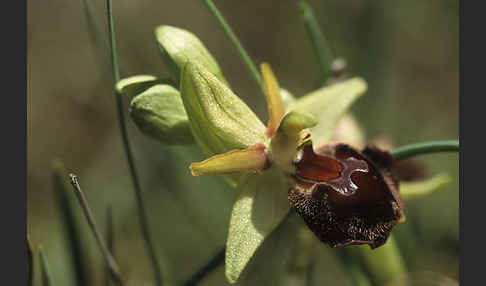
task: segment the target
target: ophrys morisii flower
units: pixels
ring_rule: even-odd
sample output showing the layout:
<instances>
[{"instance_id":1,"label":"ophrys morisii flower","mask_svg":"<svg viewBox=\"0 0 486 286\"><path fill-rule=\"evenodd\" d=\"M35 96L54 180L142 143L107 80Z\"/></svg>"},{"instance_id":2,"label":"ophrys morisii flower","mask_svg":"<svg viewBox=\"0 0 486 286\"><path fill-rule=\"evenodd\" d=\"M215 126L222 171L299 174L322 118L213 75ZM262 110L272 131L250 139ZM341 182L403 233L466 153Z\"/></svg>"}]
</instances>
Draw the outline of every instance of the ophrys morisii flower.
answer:
<instances>
[{"instance_id":1,"label":"ophrys morisii flower","mask_svg":"<svg viewBox=\"0 0 486 286\"><path fill-rule=\"evenodd\" d=\"M166 82L147 76L135 77L117 86L120 91L143 87L131 102L131 113L135 122L143 132L165 143L176 144L195 142L208 157L205 161L190 164L192 175L223 175L230 184L236 187L238 195L232 209L226 248L226 276L230 282L235 282L252 256L265 239L282 221L293 207L319 239L331 247L367 244L373 249L385 243L392 229L403 217L397 180L391 175L392 157L386 152L374 147L364 147L361 131L347 111L350 105L366 91L366 82L358 77L347 79L319 89L297 99L280 87L269 65L264 63L261 67L269 116L266 127L249 107L233 92L216 61L199 40L191 33L174 27L162 26L155 31L159 46L176 83L178 90Z\"/></svg>"}]
</instances>

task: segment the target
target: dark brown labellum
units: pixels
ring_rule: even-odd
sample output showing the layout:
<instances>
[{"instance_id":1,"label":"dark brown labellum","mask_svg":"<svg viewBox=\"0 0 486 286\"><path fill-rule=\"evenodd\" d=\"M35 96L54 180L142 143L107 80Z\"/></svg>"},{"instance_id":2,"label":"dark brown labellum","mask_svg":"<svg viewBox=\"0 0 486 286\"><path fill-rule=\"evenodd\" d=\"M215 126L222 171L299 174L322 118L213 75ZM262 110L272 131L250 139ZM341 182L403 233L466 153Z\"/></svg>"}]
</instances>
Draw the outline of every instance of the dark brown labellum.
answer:
<instances>
[{"instance_id":1,"label":"dark brown labellum","mask_svg":"<svg viewBox=\"0 0 486 286\"><path fill-rule=\"evenodd\" d=\"M320 240L332 247L340 247L349 245L368 244L373 248L379 247L385 243L391 230L396 224L402 215L402 205L398 192L398 182L391 176L390 169L393 159L388 153L375 147L368 147L360 153L346 144L327 145L314 152L311 144L307 144L302 147L295 162L296 172L294 176L295 186L289 190L288 199L295 209Z\"/></svg>"}]
</instances>

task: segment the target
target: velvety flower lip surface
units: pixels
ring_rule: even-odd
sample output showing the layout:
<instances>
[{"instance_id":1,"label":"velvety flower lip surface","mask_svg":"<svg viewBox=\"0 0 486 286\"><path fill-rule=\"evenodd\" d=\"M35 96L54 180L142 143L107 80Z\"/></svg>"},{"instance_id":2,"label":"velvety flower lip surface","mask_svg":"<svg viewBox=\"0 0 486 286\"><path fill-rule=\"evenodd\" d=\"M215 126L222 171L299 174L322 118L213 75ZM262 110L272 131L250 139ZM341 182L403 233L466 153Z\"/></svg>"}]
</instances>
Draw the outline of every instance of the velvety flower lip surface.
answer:
<instances>
[{"instance_id":1,"label":"velvety flower lip surface","mask_svg":"<svg viewBox=\"0 0 486 286\"><path fill-rule=\"evenodd\" d=\"M315 154L312 144L308 143L301 147L303 154L295 164L297 172L294 176L295 184L288 192L288 199L297 212L320 240L332 247L340 247L348 245L368 244L373 248L379 247L385 243L392 229L398 222L402 216L402 204L397 191L398 185L389 172L389 159L386 153L375 148L368 148L360 153L350 146L345 144L332 144L320 147Z\"/></svg>"}]
</instances>

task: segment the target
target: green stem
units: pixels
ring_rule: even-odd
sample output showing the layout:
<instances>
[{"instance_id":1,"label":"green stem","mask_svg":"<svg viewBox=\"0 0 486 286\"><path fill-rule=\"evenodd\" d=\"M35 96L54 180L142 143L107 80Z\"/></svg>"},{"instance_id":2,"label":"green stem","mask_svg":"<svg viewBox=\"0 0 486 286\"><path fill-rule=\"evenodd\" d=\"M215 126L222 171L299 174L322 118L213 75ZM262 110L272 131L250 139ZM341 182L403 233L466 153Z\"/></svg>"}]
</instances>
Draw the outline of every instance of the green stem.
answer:
<instances>
[{"instance_id":1,"label":"green stem","mask_svg":"<svg viewBox=\"0 0 486 286\"><path fill-rule=\"evenodd\" d=\"M340 262L342 267L347 272L350 281L353 286L370 286L371 284L358 259L356 259L356 255L352 252L354 251L348 247L340 249L335 249L334 253L335 253L336 257Z\"/></svg>"},{"instance_id":2,"label":"green stem","mask_svg":"<svg viewBox=\"0 0 486 286\"><path fill-rule=\"evenodd\" d=\"M113 243L114 239L113 220L112 209L110 204L107 208L106 215L105 231L106 235L106 244L109 251L114 257L114 250ZM105 274L105 284L106 286L110 286L111 284L111 275L108 267L106 267Z\"/></svg>"},{"instance_id":3,"label":"green stem","mask_svg":"<svg viewBox=\"0 0 486 286\"><path fill-rule=\"evenodd\" d=\"M309 35L314 52L318 60L319 67L321 75L321 84L325 83L326 79L331 75L332 71L331 67L333 59L332 53L328 43L315 17L312 9L310 5L304 1L302 1L298 4L301 12L303 22L304 20L305 27Z\"/></svg>"},{"instance_id":4,"label":"green stem","mask_svg":"<svg viewBox=\"0 0 486 286\"><path fill-rule=\"evenodd\" d=\"M42 246L39 246L38 253L39 251L40 263L41 270L42 276L42 286L53 286L52 277L50 270L50 267L46 257L45 256L44 251Z\"/></svg>"},{"instance_id":5,"label":"green stem","mask_svg":"<svg viewBox=\"0 0 486 286\"><path fill-rule=\"evenodd\" d=\"M351 249L357 257L360 257L362 262L372 281L374 282L373 285L388 285L394 281L396 281L407 278L407 271L405 264L398 248L392 235L390 235L387 242L380 247L373 250L367 245L360 245Z\"/></svg>"},{"instance_id":6,"label":"green stem","mask_svg":"<svg viewBox=\"0 0 486 286\"><path fill-rule=\"evenodd\" d=\"M106 40L101 29L101 25L99 23L96 18L96 13L95 15L94 9L90 0L83 0L83 5L85 13L86 20L88 24L88 32L95 47L99 50L97 54L100 56L100 60L104 61L107 65L105 66L108 67L109 66L107 50L109 44Z\"/></svg>"},{"instance_id":7,"label":"green stem","mask_svg":"<svg viewBox=\"0 0 486 286\"><path fill-rule=\"evenodd\" d=\"M412 144L400 147L395 149L390 152L393 157L397 160L403 160L417 155L434 153L441 152L459 152L459 140L445 140L443 141L433 141L421 143Z\"/></svg>"},{"instance_id":8,"label":"green stem","mask_svg":"<svg viewBox=\"0 0 486 286\"><path fill-rule=\"evenodd\" d=\"M239 40L233 32L231 28L226 21L222 15L212 1L213 0L202 0L205 4L217 19L219 23L222 27L224 31L236 48L238 53L243 61L249 73L259 88L264 92L264 87L263 80L258 70L250 58L248 54Z\"/></svg>"},{"instance_id":9,"label":"green stem","mask_svg":"<svg viewBox=\"0 0 486 286\"><path fill-rule=\"evenodd\" d=\"M162 274L160 268L160 264L156 255L154 245L151 236L146 213L146 209L143 201L141 189L128 137L125 121L121 94L118 94L115 88L115 95L117 106L117 110L118 118L122 140L128 163L132 181L136 197L137 209L140 224L144 240L152 265L156 285L161 286L162 284ZM108 23L110 39L110 51L112 62L114 82L114 87L118 82L120 78L117 57L115 35L111 0L107 0L108 19Z\"/></svg>"}]
</instances>

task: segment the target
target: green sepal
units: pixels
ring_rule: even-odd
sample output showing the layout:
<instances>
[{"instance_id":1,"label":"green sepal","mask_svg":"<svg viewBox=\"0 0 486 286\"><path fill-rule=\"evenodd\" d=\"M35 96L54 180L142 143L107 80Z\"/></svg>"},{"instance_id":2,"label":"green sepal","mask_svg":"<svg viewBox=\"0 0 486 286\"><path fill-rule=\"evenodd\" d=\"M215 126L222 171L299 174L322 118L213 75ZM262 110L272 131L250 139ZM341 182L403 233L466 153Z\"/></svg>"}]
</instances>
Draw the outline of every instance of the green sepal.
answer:
<instances>
[{"instance_id":1,"label":"green sepal","mask_svg":"<svg viewBox=\"0 0 486 286\"><path fill-rule=\"evenodd\" d=\"M182 71L180 90L185 109L188 115L193 136L200 147L208 156L227 152L234 149L245 149L255 144L264 142L265 138L265 127L251 109L222 82L202 65L189 61Z\"/></svg>"},{"instance_id":2,"label":"green sepal","mask_svg":"<svg viewBox=\"0 0 486 286\"><path fill-rule=\"evenodd\" d=\"M122 95L130 100L137 95L141 93L156 84L165 84L174 85L173 81L167 78L158 78L152 75L136 75L124 78L117 82L115 88L117 93Z\"/></svg>"},{"instance_id":3,"label":"green sepal","mask_svg":"<svg viewBox=\"0 0 486 286\"><path fill-rule=\"evenodd\" d=\"M282 99L283 104L286 110L290 105L296 101L296 99L294 95L287 90L281 87L280 90L280 95Z\"/></svg>"},{"instance_id":4,"label":"green sepal","mask_svg":"<svg viewBox=\"0 0 486 286\"><path fill-rule=\"evenodd\" d=\"M310 129L312 135L314 146L320 146L327 143L332 139L337 123L342 116L349 109L350 105L362 95L363 95L367 88L366 82L358 76L345 81L321 88L302 97L289 106L289 110L294 110L308 112L318 118L318 124L314 127Z\"/></svg>"},{"instance_id":5,"label":"green sepal","mask_svg":"<svg viewBox=\"0 0 486 286\"><path fill-rule=\"evenodd\" d=\"M156 28L155 35L158 45L164 61L178 83L180 82L181 71L188 60L189 61L196 62L204 66L211 73L228 86L228 84L217 62L201 41L192 33L186 30L175 27L163 25Z\"/></svg>"},{"instance_id":6,"label":"green sepal","mask_svg":"<svg viewBox=\"0 0 486 286\"><path fill-rule=\"evenodd\" d=\"M130 104L130 114L137 127L145 134L166 144L185 144L194 142L190 129L189 120L182 101L179 91L169 85L163 84L157 84L138 95L134 97Z\"/></svg>"},{"instance_id":7,"label":"green sepal","mask_svg":"<svg viewBox=\"0 0 486 286\"><path fill-rule=\"evenodd\" d=\"M404 182L400 182L399 190L401 198L405 201L409 201L422 198L426 196L442 189L451 182L450 176L444 173L441 173L425 180L417 181Z\"/></svg>"},{"instance_id":8,"label":"green sepal","mask_svg":"<svg viewBox=\"0 0 486 286\"><path fill-rule=\"evenodd\" d=\"M270 168L262 173L261 175L248 173L242 176L239 181L237 186L238 196L233 206L230 222L226 247L225 266L225 272L227 280L231 283L235 283L246 266L258 248L263 242L275 229L284 219L290 210L290 205L287 199L287 191L289 187L282 174L277 168Z\"/></svg>"}]
</instances>

